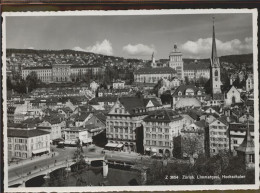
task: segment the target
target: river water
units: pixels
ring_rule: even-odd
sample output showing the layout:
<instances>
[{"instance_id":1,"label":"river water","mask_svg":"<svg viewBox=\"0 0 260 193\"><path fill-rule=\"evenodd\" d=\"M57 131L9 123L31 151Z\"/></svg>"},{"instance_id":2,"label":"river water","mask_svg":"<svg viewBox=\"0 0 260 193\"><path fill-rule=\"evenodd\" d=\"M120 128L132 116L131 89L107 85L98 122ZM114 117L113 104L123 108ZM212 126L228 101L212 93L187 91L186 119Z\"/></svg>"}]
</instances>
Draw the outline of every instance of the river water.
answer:
<instances>
[{"instance_id":1,"label":"river water","mask_svg":"<svg viewBox=\"0 0 260 193\"><path fill-rule=\"evenodd\" d=\"M99 186L103 185L108 186L119 186L140 185L140 173L136 171L129 169L120 169L109 167L107 178L103 178L103 171L102 167L93 167L89 168L86 168L77 172L69 172L62 168L54 171L50 173L50 179L44 179L44 176L39 176L27 181L25 185L28 187L55 187L76 186Z\"/></svg>"}]
</instances>

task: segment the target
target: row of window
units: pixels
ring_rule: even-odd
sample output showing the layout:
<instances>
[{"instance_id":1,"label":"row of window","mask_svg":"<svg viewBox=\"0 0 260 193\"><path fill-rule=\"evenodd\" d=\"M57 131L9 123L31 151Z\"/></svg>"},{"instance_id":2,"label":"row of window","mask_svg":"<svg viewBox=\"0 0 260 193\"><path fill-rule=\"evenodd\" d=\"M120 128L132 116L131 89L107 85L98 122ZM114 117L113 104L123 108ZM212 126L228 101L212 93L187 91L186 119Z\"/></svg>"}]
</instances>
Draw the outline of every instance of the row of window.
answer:
<instances>
[{"instance_id":1,"label":"row of window","mask_svg":"<svg viewBox=\"0 0 260 193\"><path fill-rule=\"evenodd\" d=\"M169 139L169 135L164 135L160 134L156 135L157 134L152 134L152 135L148 133L146 133L146 138L150 138L154 139L158 138L159 139Z\"/></svg>"},{"instance_id":2,"label":"row of window","mask_svg":"<svg viewBox=\"0 0 260 193\"><path fill-rule=\"evenodd\" d=\"M122 135L117 134L113 135L114 134L107 134L108 138L120 139L124 139L129 140L127 139L132 140L136 139L135 138L135 135L134 134L132 135L124 135L120 134Z\"/></svg>"},{"instance_id":3,"label":"row of window","mask_svg":"<svg viewBox=\"0 0 260 193\"><path fill-rule=\"evenodd\" d=\"M158 141L150 140L146 140L146 145L158 146L156 145L160 146L164 146L169 147L170 145L170 143L168 142Z\"/></svg>"},{"instance_id":4,"label":"row of window","mask_svg":"<svg viewBox=\"0 0 260 193\"><path fill-rule=\"evenodd\" d=\"M213 143L209 146L213 147L226 148L228 147L228 144L217 144Z\"/></svg>"},{"instance_id":5,"label":"row of window","mask_svg":"<svg viewBox=\"0 0 260 193\"><path fill-rule=\"evenodd\" d=\"M132 123L131 121L131 123L127 122L120 122L114 121L116 122L111 121L109 122L108 120L107 125L111 124L109 125L114 126L123 126L136 127L137 124L136 123Z\"/></svg>"},{"instance_id":6,"label":"row of window","mask_svg":"<svg viewBox=\"0 0 260 193\"><path fill-rule=\"evenodd\" d=\"M116 128L110 127L110 130L109 130L112 134L113 132L118 133L118 132L121 133L130 133L128 132L133 133L133 128L129 128L128 130L128 128L124 128L120 129L121 128Z\"/></svg>"},{"instance_id":7,"label":"row of window","mask_svg":"<svg viewBox=\"0 0 260 193\"><path fill-rule=\"evenodd\" d=\"M227 142L229 140L226 138L217 138L211 137L210 140L213 141Z\"/></svg>"},{"instance_id":8,"label":"row of window","mask_svg":"<svg viewBox=\"0 0 260 193\"><path fill-rule=\"evenodd\" d=\"M168 133L169 133L169 129L168 128L164 128L163 130L163 128L159 128L153 127L152 128L146 127L146 132L156 132L163 133L161 132Z\"/></svg>"},{"instance_id":9,"label":"row of window","mask_svg":"<svg viewBox=\"0 0 260 193\"><path fill-rule=\"evenodd\" d=\"M211 135L227 135L227 132L212 132L214 131L210 132Z\"/></svg>"},{"instance_id":10,"label":"row of window","mask_svg":"<svg viewBox=\"0 0 260 193\"><path fill-rule=\"evenodd\" d=\"M210 128L215 129L225 129L226 131L227 127L225 126L210 126Z\"/></svg>"},{"instance_id":11,"label":"row of window","mask_svg":"<svg viewBox=\"0 0 260 193\"><path fill-rule=\"evenodd\" d=\"M146 125L150 125L153 126L151 125L156 126L169 126L169 123L161 122L146 122ZM176 121L176 123L180 123L180 121Z\"/></svg>"}]
</instances>

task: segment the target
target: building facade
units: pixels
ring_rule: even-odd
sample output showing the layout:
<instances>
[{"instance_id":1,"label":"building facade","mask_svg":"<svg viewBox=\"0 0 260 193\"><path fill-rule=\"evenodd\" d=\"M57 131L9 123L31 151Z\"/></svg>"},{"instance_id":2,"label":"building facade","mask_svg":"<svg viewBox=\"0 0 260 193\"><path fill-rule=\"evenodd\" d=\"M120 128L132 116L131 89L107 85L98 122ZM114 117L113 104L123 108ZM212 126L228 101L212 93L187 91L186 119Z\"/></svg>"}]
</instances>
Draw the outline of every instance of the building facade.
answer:
<instances>
[{"instance_id":1,"label":"building facade","mask_svg":"<svg viewBox=\"0 0 260 193\"><path fill-rule=\"evenodd\" d=\"M120 97L107 115L106 122L106 134L109 144L123 145L123 150L128 151L132 151L137 152L136 140L137 134L136 129L141 126L143 118L147 115L147 111L145 107L144 102L142 98L134 97Z\"/></svg>"},{"instance_id":2,"label":"building facade","mask_svg":"<svg viewBox=\"0 0 260 193\"><path fill-rule=\"evenodd\" d=\"M173 146L173 138L179 136L182 128L183 126L182 116L181 116L177 113L171 110L167 110L163 109L165 110L160 110L154 111L143 120L144 137L143 141L144 147L145 152L148 153L152 154L156 153L159 154L163 154L167 156L172 156Z\"/></svg>"},{"instance_id":3,"label":"building facade","mask_svg":"<svg viewBox=\"0 0 260 193\"><path fill-rule=\"evenodd\" d=\"M182 54L178 49L177 45L175 43L174 48L172 52L170 52L169 57L169 67L175 70L176 70L177 74L177 76L179 79L183 79L184 78L183 67L183 63Z\"/></svg>"},{"instance_id":4,"label":"building facade","mask_svg":"<svg viewBox=\"0 0 260 193\"><path fill-rule=\"evenodd\" d=\"M32 157L35 156L50 152L50 136L49 132L42 131L40 130L34 129L26 130L28 129L21 130L23 129L8 129L7 133L8 141L8 160L17 159L27 159Z\"/></svg>"},{"instance_id":5,"label":"building facade","mask_svg":"<svg viewBox=\"0 0 260 193\"><path fill-rule=\"evenodd\" d=\"M210 155L215 155L222 151L228 151L229 147L229 143L228 128L228 122L223 118L219 118L209 124L209 131L210 151Z\"/></svg>"},{"instance_id":6,"label":"building facade","mask_svg":"<svg viewBox=\"0 0 260 193\"><path fill-rule=\"evenodd\" d=\"M90 73L93 75L97 75L102 73L102 71L101 67L97 65L85 66L81 65L63 64L53 64L52 66L30 67L26 67L22 69L22 78L25 79L32 71L36 72L38 77L41 81L45 83L60 82L69 82L84 75L84 74L92 72Z\"/></svg>"}]
</instances>

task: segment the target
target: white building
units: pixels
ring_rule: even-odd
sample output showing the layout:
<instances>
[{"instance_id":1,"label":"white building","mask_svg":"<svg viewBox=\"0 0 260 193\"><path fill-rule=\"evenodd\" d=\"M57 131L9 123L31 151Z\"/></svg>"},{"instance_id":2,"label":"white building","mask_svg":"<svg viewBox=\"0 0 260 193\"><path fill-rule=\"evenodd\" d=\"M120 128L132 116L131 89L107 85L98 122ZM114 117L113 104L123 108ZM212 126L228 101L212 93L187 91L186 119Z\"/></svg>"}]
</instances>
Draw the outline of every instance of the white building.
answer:
<instances>
[{"instance_id":1,"label":"white building","mask_svg":"<svg viewBox=\"0 0 260 193\"><path fill-rule=\"evenodd\" d=\"M35 129L28 130L16 129L8 129L7 133L8 141L8 158L9 160L16 159L26 159L35 156L50 152L50 136L49 132L47 132Z\"/></svg>"},{"instance_id":2,"label":"white building","mask_svg":"<svg viewBox=\"0 0 260 193\"><path fill-rule=\"evenodd\" d=\"M172 156L173 146L173 138L179 136L183 127L183 125L182 116L175 112L171 110L156 110L158 111L153 111L151 114L144 118L143 122L144 136L143 143L145 152L150 154L157 153L164 154L170 156Z\"/></svg>"},{"instance_id":3,"label":"white building","mask_svg":"<svg viewBox=\"0 0 260 193\"><path fill-rule=\"evenodd\" d=\"M232 104L239 103L243 102L241 100L240 92L234 87L236 86L231 86L231 87L227 93L226 92L225 100L225 104L226 106L230 106Z\"/></svg>"}]
</instances>

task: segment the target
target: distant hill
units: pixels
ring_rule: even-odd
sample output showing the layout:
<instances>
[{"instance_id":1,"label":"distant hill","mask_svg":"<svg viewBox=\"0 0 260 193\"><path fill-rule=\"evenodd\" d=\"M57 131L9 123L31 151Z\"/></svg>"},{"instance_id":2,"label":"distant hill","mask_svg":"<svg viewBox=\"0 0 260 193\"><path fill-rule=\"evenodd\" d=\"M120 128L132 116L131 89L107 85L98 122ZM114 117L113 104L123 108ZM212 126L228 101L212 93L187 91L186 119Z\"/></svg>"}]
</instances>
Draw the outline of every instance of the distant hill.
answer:
<instances>
[{"instance_id":1,"label":"distant hill","mask_svg":"<svg viewBox=\"0 0 260 193\"><path fill-rule=\"evenodd\" d=\"M55 55L71 55L72 57L68 59L67 58L67 62L76 63L82 63L87 65L89 63L94 63L106 64L108 65L112 63L116 66L123 66L130 65L131 63L132 66L139 65L146 65L148 60L134 59L126 59L122 57L110 56L88 52L78 51L66 49L62 50L44 50L24 49L7 49L7 57L12 55L10 54L27 55L35 55L41 57L44 55L48 54ZM220 58L220 62L222 63L231 64L235 66L233 67L239 67L239 69L242 64L250 65L251 66L253 62L253 54L251 53L252 54L231 55L221 56ZM203 59L195 59L185 58L183 59L184 63L190 63L196 61L194 60L200 61L204 63L209 63L210 59L209 58ZM170 60L168 59L161 59L156 62L160 63L166 63ZM79 56L82 59L78 59Z\"/></svg>"}]
</instances>

